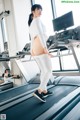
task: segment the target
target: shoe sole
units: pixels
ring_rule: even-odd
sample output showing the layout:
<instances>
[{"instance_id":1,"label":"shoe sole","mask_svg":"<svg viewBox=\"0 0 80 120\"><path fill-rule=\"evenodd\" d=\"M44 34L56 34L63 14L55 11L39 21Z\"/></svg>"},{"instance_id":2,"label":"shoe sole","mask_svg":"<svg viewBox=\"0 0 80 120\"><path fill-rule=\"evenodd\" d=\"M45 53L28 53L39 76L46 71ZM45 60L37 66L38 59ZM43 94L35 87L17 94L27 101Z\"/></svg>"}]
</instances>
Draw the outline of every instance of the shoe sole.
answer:
<instances>
[{"instance_id":1,"label":"shoe sole","mask_svg":"<svg viewBox=\"0 0 80 120\"><path fill-rule=\"evenodd\" d=\"M52 96L54 94L51 94L43 96L43 98L45 98L49 96Z\"/></svg>"},{"instance_id":2,"label":"shoe sole","mask_svg":"<svg viewBox=\"0 0 80 120\"><path fill-rule=\"evenodd\" d=\"M33 92L33 96L39 99L40 101L45 103L46 101L43 100L38 96L34 93Z\"/></svg>"}]
</instances>

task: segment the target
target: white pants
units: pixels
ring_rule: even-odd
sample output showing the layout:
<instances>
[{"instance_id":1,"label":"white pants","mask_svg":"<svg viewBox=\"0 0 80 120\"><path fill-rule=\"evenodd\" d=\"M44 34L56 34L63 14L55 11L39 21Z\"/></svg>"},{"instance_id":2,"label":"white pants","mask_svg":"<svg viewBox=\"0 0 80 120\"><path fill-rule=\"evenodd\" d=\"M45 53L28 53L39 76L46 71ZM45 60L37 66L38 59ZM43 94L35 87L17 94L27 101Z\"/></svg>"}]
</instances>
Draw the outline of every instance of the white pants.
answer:
<instances>
[{"instance_id":1,"label":"white pants","mask_svg":"<svg viewBox=\"0 0 80 120\"><path fill-rule=\"evenodd\" d=\"M38 66L40 70L40 85L38 89L47 90L47 84L50 78L51 78L52 72L52 67L51 60L48 54L40 54L42 55L34 56L34 58L35 60L38 65Z\"/></svg>"}]
</instances>

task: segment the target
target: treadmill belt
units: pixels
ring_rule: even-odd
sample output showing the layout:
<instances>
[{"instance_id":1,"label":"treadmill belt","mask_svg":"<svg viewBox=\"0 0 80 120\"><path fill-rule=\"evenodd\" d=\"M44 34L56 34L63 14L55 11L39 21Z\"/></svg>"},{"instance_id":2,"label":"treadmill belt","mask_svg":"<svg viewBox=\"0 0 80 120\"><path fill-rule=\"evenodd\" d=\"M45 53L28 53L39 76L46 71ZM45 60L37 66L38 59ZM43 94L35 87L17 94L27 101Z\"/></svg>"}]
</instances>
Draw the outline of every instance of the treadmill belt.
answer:
<instances>
[{"instance_id":1,"label":"treadmill belt","mask_svg":"<svg viewBox=\"0 0 80 120\"><path fill-rule=\"evenodd\" d=\"M38 84L29 84L22 86L12 89L8 91L6 91L3 93L4 92L0 93L0 102L2 102L14 97L21 94L36 88L40 85Z\"/></svg>"},{"instance_id":2,"label":"treadmill belt","mask_svg":"<svg viewBox=\"0 0 80 120\"><path fill-rule=\"evenodd\" d=\"M50 90L54 92L54 93L53 95L46 98L46 101L48 102L44 103L43 103L38 100L36 99L38 98L32 97L16 105L14 105L14 106L3 111L2 110L2 114L6 114L7 119L5 120L13 120L11 119L15 120L19 120L17 119L22 120L33 120L43 113L51 107L60 100L66 96L71 92L77 88L78 87L72 86L56 86L50 89Z\"/></svg>"}]
</instances>

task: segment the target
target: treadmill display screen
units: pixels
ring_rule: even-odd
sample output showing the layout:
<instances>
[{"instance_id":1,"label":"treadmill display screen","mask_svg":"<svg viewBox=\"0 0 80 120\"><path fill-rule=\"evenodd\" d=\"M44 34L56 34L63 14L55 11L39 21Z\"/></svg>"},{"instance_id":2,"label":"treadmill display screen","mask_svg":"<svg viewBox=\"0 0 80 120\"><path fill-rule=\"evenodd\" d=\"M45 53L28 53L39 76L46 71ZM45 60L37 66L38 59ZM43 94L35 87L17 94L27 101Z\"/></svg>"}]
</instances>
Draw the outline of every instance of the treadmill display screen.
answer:
<instances>
[{"instance_id":1,"label":"treadmill display screen","mask_svg":"<svg viewBox=\"0 0 80 120\"><path fill-rule=\"evenodd\" d=\"M57 31L64 30L69 27L74 25L73 16L72 11L69 12L53 20L53 25L54 31Z\"/></svg>"}]
</instances>

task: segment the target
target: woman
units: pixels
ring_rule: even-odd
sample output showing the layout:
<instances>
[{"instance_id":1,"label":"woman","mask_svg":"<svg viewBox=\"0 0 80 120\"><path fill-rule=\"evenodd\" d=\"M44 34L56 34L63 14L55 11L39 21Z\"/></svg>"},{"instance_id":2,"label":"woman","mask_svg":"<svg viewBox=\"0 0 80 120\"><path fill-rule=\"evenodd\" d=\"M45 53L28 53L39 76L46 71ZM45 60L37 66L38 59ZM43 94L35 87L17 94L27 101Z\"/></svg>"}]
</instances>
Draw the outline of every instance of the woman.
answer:
<instances>
[{"instance_id":1,"label":"woman","mask_svg":"<svg viewBox=\"0 0 80 120\"><path fill-rule=\"evenodd\" d=\"M29 25L29 29L31 40L31 54L37 63L40 69L41 74L40 75L40 80L41 82L39 87L38 90L37 89L34 93L35 98L36 97L43 102L46 102L45 97L45 96L52 95L52 92L48 91L47 90L47 84L52 74L52 67L50 57L52 56L48 51L46 44L46 40L48 39L46 33L45 27L41 21L40 18L42 12L42 8L41 5L37 4L34 4L31 9L31 13L32 12L29 16L28 25Z\"/></svg>"}]
</instances>

